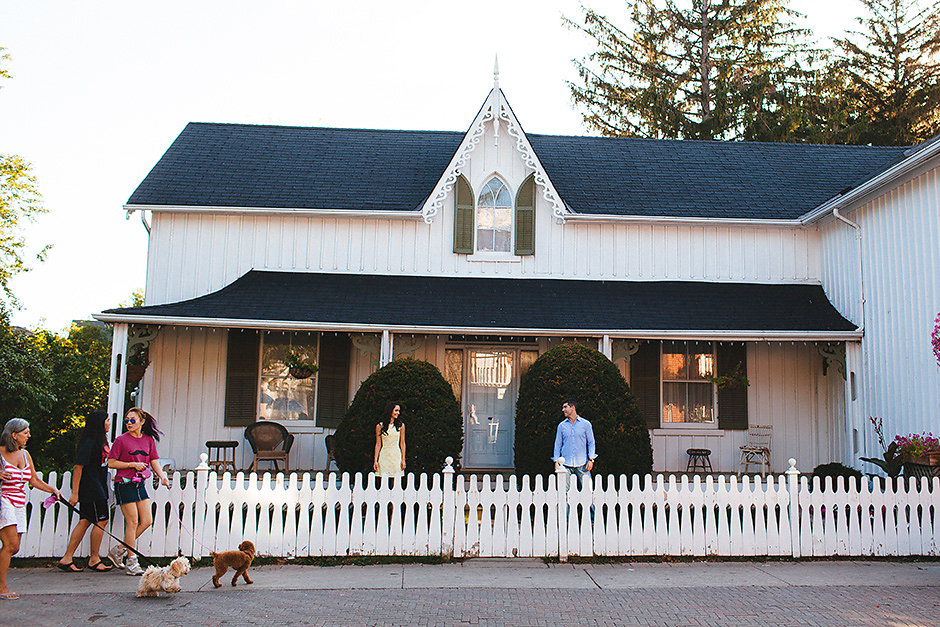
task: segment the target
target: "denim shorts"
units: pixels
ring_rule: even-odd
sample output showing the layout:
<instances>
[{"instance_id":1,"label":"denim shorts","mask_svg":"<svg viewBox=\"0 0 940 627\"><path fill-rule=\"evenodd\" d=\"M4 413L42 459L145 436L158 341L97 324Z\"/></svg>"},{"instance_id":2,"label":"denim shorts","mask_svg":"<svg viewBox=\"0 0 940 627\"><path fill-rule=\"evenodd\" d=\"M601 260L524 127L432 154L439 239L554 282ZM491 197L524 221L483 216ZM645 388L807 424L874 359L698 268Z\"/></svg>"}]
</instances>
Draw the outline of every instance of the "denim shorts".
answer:
<instances>
[{"instance_id":1,"label":"denim shorts","mask_svg":"<svg viewBox=\"0 0 940 627\"><path fill-rule=\"evenodd\" d=\"M135 482L129 482L125 483L115 483L114 488L115 500L118 505L122 505L142 501L149 498L145 486L143 482L133 483Z\"/></svg>"}]
</instances>

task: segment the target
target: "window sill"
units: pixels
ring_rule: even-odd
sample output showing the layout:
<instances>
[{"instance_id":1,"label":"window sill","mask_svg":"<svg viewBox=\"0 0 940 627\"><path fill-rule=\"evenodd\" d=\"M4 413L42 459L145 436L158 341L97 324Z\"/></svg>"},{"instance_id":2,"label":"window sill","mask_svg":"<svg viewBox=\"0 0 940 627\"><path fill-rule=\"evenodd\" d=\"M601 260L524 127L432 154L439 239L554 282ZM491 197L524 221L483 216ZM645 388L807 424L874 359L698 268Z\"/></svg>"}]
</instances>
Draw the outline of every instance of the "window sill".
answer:
<instances>
[{"instance_id":1,"label":"window sill","mask_svg":"<svg viewBox=\"0 0 940 627\"><path fill-rule=\"evenodd\" d=\"M323 432L323 428L316 426L314 421L310 420L285 421L277 421L288 429L289 432L295 434L318 434Z\"/></svg>"},{"instance_id":2,"label":"window sill","mask_svg":"<svg viewBox=\"0 0 940 627\"><path fill-rule=\"evenodd\" d=\"M467 256L467 260L473 262L490 262L513 263L521 263L523 257L506 253L478 252Z\"/></svg>"},{"instance_id":3,"label":"window sill","mask_svg":"<svg viewBox=\"0 0 940 627\"><path fill-rule=\"evenodd\" d=\"M711 437L721 437L725 435L725 431L721 430L716 427L712 428L705 428L699 427L691 428L682 428L671 427L667 428L661 428L653 429L650 435L658 436L673 437L678 436Z\"/></svg>"}]
</instances>

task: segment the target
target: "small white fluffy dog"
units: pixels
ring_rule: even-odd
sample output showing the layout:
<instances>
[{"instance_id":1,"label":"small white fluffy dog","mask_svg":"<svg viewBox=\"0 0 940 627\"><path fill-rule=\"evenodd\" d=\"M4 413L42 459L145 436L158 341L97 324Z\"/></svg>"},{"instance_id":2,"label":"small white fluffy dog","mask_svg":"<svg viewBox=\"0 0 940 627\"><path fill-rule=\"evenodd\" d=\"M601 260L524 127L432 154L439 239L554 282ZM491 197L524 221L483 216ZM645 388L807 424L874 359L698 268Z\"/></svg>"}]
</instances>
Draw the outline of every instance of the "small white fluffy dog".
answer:
<instances>
[{"instance_id":1,"label":"small white fluffy dog","mask_svg":"<svg viewBox=\"0 0 940 627\"><path fill-rule=\"evenodd\" d=\"M149 566L141 577L136 593L136 597L156 597L161 590L167 593L176 593L182 591L178 580L190 571L190 563L186 557L178 557L165 567Z\"/></svg>"}]
</instances>

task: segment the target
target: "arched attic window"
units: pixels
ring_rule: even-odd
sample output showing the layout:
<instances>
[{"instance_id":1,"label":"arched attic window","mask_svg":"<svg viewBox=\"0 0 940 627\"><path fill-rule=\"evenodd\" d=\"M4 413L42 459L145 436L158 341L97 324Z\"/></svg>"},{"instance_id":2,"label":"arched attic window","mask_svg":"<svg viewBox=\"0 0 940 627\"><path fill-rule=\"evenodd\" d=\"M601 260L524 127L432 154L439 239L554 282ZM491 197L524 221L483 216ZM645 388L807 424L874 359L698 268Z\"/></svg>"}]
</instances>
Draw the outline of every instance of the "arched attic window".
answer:
<instances>
[{"instance_id":1,"label":"arched attic window","mask_svg":"<svg viewBox=\"0 0 940 627\"><path fill-rule=\"evenodd\" d=\"M521 256L534 254L536 187L533 174L522 183L517 193L514 207L515 215L513 221L510 191L498 177L492 177L484 186L479 198L479 205L475 202L472 188L464 176L458 175L455 185L454 239L453 252L459 254L472 254L476 252L510 252L510 244L514 254Z\"/></svg>"},{"instance_id":2,"label":"arched attic window","mask_svg":"<svg viewBox=\"0 0 940 627\"><path fill-rule=\"evenodd\" d=\"M513 207L512 198L508 188L500 179L494 176L486 183L481 191L477 207L476 224L476 250L480 252L510 252L512 243L511 237L512 231L512 211Z\"/></svg>"}]
</instances>

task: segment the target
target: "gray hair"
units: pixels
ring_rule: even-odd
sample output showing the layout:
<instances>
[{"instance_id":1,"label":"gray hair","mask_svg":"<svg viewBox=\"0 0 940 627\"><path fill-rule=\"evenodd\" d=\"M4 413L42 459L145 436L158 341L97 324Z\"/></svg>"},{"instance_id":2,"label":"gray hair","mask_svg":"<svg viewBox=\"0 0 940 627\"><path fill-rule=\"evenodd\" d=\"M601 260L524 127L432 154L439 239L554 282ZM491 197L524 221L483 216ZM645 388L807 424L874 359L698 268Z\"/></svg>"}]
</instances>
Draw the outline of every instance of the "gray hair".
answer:
<instances>
[{"instance_id":1,"label":"gray hair","mask_svg":"<svg viewBox=\"0 0 940 627\"><path fill-rule=\"evenodd\" d=\"M0 446L5 447L8 452L15 452L20 448L13 439L13 435L21 432L29 428L29 422L20 418L14 418L7 421L0 436Z\"/></svg>"}]
</instances>

